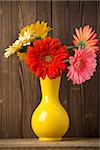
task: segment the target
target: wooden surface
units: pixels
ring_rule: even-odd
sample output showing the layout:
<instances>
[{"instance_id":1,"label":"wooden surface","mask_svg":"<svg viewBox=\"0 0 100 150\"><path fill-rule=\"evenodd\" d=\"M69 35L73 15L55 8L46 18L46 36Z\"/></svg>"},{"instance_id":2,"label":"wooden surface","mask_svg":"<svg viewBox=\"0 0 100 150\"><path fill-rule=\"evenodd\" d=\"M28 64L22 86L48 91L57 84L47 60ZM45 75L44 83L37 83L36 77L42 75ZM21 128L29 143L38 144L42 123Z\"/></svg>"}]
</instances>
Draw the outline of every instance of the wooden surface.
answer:
<instances>
[{"instance_id":1,"label":"wooden surface","mask_svg":"<svg viewBox=\"0 0 100 150\"><path fill-rule=\"evenodd\" d=\"M32 139L1 139L0 142L0 150L7 149L7 150L9 149L14 150L12 149L16 150L14 149L18 150L17 149L23 150L26 149L24 150L28 149L26 150L30 149L28 150L33 149L33 150L36 149L41 149L39 150L43 149L47 150L49 149L54 150L52 149L59 150L61 149L66 150L73 150L77 149L82 150L87 149L87 150L91 149L92 150L99 149L99 144L100 140L98 139L67 139L63 141L53 142L39 142L39 141L35 139L36 140Z\"/></svg>"},{"instance_id":2,"label":"wooden surface","mask_svg":"<svg viewBox=\"0 0 100 150\"><path fill-rule=\"evenodd\" d=\"M53 31L52 35L55 37L60 37L63 43L71 44L72 39L72 35L74 31L74 27L89 24L95 28L98 33L100 30L100 1L38 1L0 1L0 137L3 138L26 137L35 137L31 129L30 120L32 113L39 103L41 98L41 93L39 84L39 80L29 71L23 62L20 62L16 56L11 57L7 60L3 58L4 49L9 45L15 40L20 29L26 25L31 23L39 19L47 21L49 25L53 27ZM84 85L78 86L66 81L66 75L64 74L62 75L62 79L60 91L60 98L63 105L67 110L70 116L71 122L69 132L64 137L99 137L99 114L100 74L100 57L98 57L98 64L97 71L94 75L91 80L86 82Z\"/></svg>"}]
</instances>

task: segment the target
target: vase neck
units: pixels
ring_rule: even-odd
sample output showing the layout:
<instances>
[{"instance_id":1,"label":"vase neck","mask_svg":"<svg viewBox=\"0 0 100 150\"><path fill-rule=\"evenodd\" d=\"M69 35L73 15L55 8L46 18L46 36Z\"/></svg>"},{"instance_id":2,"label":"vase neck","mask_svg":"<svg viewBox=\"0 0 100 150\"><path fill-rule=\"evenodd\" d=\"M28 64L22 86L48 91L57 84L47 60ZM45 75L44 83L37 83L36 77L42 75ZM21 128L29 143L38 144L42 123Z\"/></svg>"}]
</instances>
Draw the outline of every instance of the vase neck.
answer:
<instances>
[{"instance_id":1,"label":"vase neck","mask_svg":"<svg viewBox=\"0 0 100 150\"><path fill-rule=\"evenodd\" d=\"M49 79L46 75L46 78L44 80L40 78L41 89L42 93L42 100L46 100L44 101L48 100L46 101L51 100L49 101L53 100L54 102L54 99L57 100L59 95L59 89L60 85L61 77L55 78L57 79L51 79L53 80Z\"/></svg>"}]
</instances>

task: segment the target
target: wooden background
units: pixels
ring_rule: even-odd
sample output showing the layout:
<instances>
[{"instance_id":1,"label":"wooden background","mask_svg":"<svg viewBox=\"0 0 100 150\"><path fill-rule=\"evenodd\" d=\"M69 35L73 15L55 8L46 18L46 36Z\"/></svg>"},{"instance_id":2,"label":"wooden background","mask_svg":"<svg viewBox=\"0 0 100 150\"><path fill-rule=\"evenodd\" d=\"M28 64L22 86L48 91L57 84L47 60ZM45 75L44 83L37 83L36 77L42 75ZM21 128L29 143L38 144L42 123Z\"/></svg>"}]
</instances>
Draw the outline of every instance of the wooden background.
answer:
<instances>
[{"instance_id":1,"label":"wooden background","mask_svg":"<svg viewBox=\"0 0 100 150\"><path fill-rule=\"evenodd\" d=\"M16 56L14 56L7 60L3 57L4 49L9 45L15 40L20 29L25 26L37 20L43 20L48 21L49 25L53 27L53 36L59 36L63 43L71 44L72 39L72 35L74 31L74 27L89 24L95 28L98 33L100 30L100 2L96 1L58 1L0 1L0 138L21 137L35 137L31 129L30 122L31 115L33 111L40 102L41 94L40 90L39 81L26 67L24 63L20 62ZM69 113L71 121L69 132L64 137L99 137L99 105L100 83L100 65L97 66L97 71L94 75L91 80L80 86L73 86L71 82L66 82L65 74L63 74L60 92L60 98L62 103ZM98 57L98 65L100 60L100 57Z\"/></svg>"}]
</instances>

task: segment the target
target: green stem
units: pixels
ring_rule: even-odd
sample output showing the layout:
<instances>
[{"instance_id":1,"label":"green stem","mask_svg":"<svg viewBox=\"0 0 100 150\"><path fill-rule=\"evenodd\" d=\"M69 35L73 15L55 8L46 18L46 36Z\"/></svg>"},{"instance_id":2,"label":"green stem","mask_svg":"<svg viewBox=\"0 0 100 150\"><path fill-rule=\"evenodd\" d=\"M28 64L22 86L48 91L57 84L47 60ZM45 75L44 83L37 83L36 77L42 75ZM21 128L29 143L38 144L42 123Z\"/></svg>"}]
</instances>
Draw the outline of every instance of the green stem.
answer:
<instances>
[{"instance_id":1,"label":"green stem","mask_svg":"<svg viewBox=\"0 0 100 150\"><path fill-rule=\"evenodd\" d=\"M66 49L68 50L74 48L78 48L78 46L68 46Z\"/></svg>"}]
</instances>

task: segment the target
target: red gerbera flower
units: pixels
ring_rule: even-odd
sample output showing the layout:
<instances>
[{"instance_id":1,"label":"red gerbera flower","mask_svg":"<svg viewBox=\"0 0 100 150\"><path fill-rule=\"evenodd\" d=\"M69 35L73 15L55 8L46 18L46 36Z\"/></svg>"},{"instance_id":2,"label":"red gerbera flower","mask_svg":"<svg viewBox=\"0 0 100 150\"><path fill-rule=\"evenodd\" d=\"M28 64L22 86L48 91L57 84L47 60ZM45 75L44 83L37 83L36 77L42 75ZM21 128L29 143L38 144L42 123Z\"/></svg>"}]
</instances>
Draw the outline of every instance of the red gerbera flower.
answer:
<instances>
[{"instance_id":1,"label":"red gerbera flower","mask_svg":"<svg viewBox=\"0 0 100 150\"><path fill-rule=\"evenodd\" d=\"M67 65L64 61L65 60L69 58L69 54L66 49L66 46L62 46L60 41L58 40L60 39L52 39L51 37L47 37L47 38L33 42L33 46L29 46L28 49L28 51L26 55L25 61L27 65L32 72L36 74L37 77L42 77L44 79L46 75L51 79L53 79L61 75L64 70L65 72Z\"/></svg>"}]
</instances>

